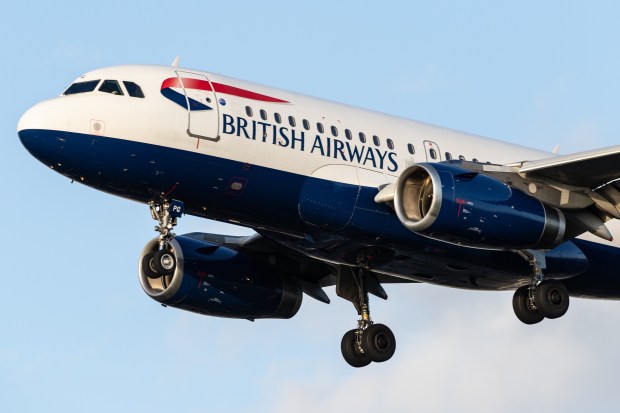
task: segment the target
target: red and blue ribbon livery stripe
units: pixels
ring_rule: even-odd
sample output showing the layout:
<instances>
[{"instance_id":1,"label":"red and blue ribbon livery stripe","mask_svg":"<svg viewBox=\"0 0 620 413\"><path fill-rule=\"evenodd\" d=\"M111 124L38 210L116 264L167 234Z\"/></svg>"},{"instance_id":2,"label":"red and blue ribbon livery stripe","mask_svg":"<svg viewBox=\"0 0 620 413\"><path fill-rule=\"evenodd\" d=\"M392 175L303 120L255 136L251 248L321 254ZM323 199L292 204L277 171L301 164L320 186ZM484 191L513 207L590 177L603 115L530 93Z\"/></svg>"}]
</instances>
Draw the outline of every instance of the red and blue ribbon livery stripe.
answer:
<instances>
[{"instance_id":1,"label":"red and blue ribbon livery stripe","mask_svg":"<svg viewBox=\"0 0 620 413\"><path fill-rule=\"evenodd\" d=\"M164 80L161 86L161 92L164 96L183 107L186 108L186 96L173 90L172 88L182 88L216 92L258 101L272 103L291 103L287 101L248 90L228 85L215 82L210 82L205 80L190 78L182 78L175 77ZM190 110L211 110L212 108L191 98L188 98L190 102Z\"/></svg>"}]
</instances>

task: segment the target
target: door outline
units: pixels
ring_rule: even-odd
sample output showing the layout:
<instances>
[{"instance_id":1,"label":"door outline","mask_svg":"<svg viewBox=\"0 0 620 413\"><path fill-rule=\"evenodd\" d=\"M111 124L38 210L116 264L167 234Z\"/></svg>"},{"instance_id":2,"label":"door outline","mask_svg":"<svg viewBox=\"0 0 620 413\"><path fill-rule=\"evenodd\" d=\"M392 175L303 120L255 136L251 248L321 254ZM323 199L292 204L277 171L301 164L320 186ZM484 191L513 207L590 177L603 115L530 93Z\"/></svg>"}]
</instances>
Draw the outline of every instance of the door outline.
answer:
<instances>
[{"instance_id":1,"label":"door outline","mask_svg":"<svg viewBox=\"0 0 620 413\"><path fill-rule=\"evenodd\" d=\"M189 136L195 138L217 142L220 140L219 125L220 127L220 111L217 94L213 85L209 78L206 75L198 73L186 71L178 71L177 69L176 73L184 93L186 101L186 106L188 113L188 125L186 131ZM216 137L210 137L191 132L192 112L190 106L189 96L183 80L182 73L188 74L194 76L194 78L198 77L198 80L202 81L204 79L208 84L210 90L206 91L213 93L213 102L216 115Z\"/></svg>"}]
</instances>

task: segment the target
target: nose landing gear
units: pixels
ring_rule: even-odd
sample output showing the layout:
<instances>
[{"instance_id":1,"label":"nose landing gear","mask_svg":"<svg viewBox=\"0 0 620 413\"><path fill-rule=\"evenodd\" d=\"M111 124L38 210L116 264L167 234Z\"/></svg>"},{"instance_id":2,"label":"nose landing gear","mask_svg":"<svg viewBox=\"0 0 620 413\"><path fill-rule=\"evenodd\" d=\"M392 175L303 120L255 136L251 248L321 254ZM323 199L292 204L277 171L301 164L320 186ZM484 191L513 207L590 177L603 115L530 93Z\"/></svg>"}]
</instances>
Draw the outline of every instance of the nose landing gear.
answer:
<instances>
[{"instance_id":1,"label":"nose landing gear","mask_svg":"<svg viewBox=\"0 0 620 413\"><path fill-rule=\"evenodd\" d=\"M171 231L177 224L177 220L184 212L183 202L174 200L170 201L164 200L162 201L150 201L149 204L152 218L159 222L155 229L159 233L158 240L158 250L150 252L144 256L142 263L142 267L145 274L150 278L157 278L168 275L172 275L176 268L176 259L169 242L176 235Z\"/></svg>"}]
</instances>

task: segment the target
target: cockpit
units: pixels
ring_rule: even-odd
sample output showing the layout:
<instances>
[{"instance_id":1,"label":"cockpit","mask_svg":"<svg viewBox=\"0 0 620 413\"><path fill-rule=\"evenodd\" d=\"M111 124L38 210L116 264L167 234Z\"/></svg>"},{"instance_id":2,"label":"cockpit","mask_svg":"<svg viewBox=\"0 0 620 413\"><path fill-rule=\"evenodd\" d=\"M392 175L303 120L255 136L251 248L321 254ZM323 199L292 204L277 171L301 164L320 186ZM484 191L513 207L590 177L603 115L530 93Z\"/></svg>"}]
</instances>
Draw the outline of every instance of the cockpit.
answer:
<instances>
[{"instance_id":1,"label":"cockpit","mask_svg":"<svg viewBox=\"0 0 620 413\"><path fill-rule=\"evenodd\" d=\"M140 86L134 82L128 81L124 81L120 82L116 80L108 80L110 79L103 80L99 79L97 80L91 80L74 83L66 89L63 95L71 95L96 91L104 93L108 93L114 95L122 96L126 94L131 97L138 98L144 98L145 96Z\"/></svg>"}]
</instances>

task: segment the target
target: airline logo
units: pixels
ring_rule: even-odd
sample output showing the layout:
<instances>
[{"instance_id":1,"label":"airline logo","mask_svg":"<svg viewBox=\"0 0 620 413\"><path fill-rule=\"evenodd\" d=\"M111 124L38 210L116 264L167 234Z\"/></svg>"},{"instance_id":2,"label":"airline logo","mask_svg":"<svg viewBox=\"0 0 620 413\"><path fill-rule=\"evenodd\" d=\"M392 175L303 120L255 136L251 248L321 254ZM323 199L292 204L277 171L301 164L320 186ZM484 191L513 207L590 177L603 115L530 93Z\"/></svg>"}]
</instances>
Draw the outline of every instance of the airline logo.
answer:
<instances>
[{"instance_id":1,"label":"airline logo","mask_svg":"<svg viewBox=\"0 0 620 413\"><path fill-rule=\"evenodd\" d=\"M353 141L339 139L322 134L314 134L314 136L309 132L280 124L274 124L254 119L250 119L240 116L235 117L224 113L222 117L222 133L228 135L278 146L334 159L339 159L347 162L356 163L365 167L386 170L393 173L397 171L399 167L396 152L354 143Z\"/></svg>"},{"instance_id":2,"label":"airline logo","mask_svg":"<svg viewBox=\"0 0 620 413\"><path fill-rule=\"evenodd\" d=\"M205 79L171 77L164 80L161 86L161 92L163 96L182 107L186 109L189 100L189 111L197 111L212 110L213 108L208 105L209 101L204 103L197 99L200 91L211 92L244 98L260 102L273 103L291 103L287 101L248 90L215 82L210 82ZM185 94L187 92L187 101Z\"/></svg>"}]
</instances>

